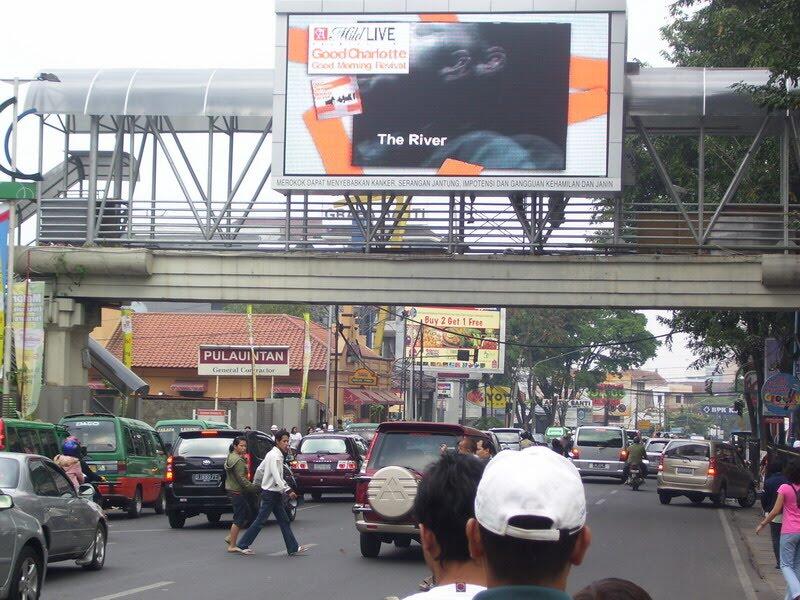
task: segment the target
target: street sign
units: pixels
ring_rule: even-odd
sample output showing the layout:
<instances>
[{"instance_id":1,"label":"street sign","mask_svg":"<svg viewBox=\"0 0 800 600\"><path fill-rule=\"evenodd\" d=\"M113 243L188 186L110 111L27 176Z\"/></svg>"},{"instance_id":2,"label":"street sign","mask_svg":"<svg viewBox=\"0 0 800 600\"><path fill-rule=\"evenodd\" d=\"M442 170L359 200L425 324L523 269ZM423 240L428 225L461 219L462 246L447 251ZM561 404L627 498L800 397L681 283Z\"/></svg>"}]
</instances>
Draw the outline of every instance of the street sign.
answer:
<instances>
[{"instance_id":1,"label":"street sign","mask_svg":"<svg viewBox=\"0 0 800 600\"><path fill-rule=\"evenodd\" d=\"M591 399L573 399L569 401L569 406L579 408L592 408L592 403Z\"/></svg>"},{"instance_id":2,"label":"street sign","mask_svg":"<svg viewBox=\"0 0 800 600\"><path fill-rule=\"evenodd\" d=\"M4 182L0 182L0 199L7 200L35 200L37 193L36 183Z\"/></svg>"},{"instance_id":3,"label":"street sign","mask_svg":"<svg viewBox=\"0 0 800 600\"><path fill-rule=\"evenodd\" d=\"M650 420L640 419L637 424L637 428L641 431L642 430L648 430L652 428L652 423Z\"/></svg>"},{"instance_id":4,"label":"street sign","mask_svg":"<svg viewBox=\"0 0 800 600\"><path fill-rule=\"evenodd\" d=\"M252 365L254 361L256 376L288 376L290 371L289 366L289 349L285 346L234 346L200 345L198 355L198 375L227 376L251 376L253 370Z\"/></svg>"},{"instance_id":5,"label":"street sign","mask_svg":"<svg viewBox=\"0 0 800 600\"><path fill-rule=\"evenodd\" d=\"M704 404L699 406L699 411L705 415L736 415L737 413L734 407L730 406L717 406Z\"/></svg>"}]
</instances>

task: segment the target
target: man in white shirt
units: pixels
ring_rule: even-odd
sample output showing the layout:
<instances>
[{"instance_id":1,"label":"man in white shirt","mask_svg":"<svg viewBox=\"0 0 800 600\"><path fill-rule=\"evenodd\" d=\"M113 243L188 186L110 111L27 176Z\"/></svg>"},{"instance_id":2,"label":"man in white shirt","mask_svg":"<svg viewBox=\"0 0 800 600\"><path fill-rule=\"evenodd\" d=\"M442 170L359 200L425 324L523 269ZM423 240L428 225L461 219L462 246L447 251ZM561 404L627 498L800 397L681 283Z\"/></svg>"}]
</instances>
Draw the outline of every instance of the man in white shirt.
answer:
<instances>
[{"instance_id":1,"label":"man in white shirt","mask_svg":"<svg viewBox=\"0 0 800 600\"><path fill-rule=\"evenodd\" d=\"M275 432L276 445L267 454L258 469L254 479L258 480L258 472L263 472L260 484L262 489L260 509L257 516L237 544L238 551L242 554L249 555L253 554L250 546L258 535L270 514L273 513L280 527L289 556L302 555L308 551L309 546L299 546L291 529L289 518L285 510L283 495L288 494L290 498L296 499L297 495L286 482L283 476L283 463L289 447L289 433L285 430L280 430Z\"/></svg>"},{"instance_id":2,"label":"man in white shirt","mask_svg":"<svg viewBox=\"0 0 800 600\"><path fill-rule=\"evenodd\" d=\"M471 559L466 532L467 522L474 517L474 503L476 493L485 465L472 455L445 453L426 473L419 485L413 510L419 521L420 539L426 564L433 574L436 585L428 591L409 596L404 600L469 600L480 591L484 590L485 578L482 561Z\"/></svg>"},{"instance_id":3,"label":"man in white shirt","mask_svg":"<svg viewBox=\"0 0 800 600\"><path fill-rule=\"evenodd\" d=\"M295 451L298 449L303 436L299 431L297 427L292 427L290 438L290 444L291 448Z\"/></svg>"}]
</instances>

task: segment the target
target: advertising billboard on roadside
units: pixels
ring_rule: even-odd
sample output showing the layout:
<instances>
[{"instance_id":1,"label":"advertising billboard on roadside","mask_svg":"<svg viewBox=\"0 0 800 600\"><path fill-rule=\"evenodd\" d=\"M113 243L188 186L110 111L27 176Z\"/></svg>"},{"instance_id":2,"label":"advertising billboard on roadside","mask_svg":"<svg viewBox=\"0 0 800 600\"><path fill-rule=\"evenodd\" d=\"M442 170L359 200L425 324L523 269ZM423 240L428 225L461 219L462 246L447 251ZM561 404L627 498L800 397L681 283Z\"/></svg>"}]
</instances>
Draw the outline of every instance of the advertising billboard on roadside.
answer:
<instances>
[{"instance_id":1,"label":"advertising billboard on roadside","mask_svg":"<svg viewBox=\"0 0 800 600\"><path fill-rule=\"evenodd\" d=\"M405 355L408 360L422 361L423 370L436 373L463 374L502 373L504 369L505 343L505 309L496 308L449 307L406 307L406 324Z\"/></svg>"},{"instance_id":2,"label":"advertising billboard on roadside","mask_svg":"<svg viewBox=\"0 0 800 600\"><path fill-rule=\"evenodd\" d=\"M611 68L624 69L624 52L612 52L612 29L621 25L609 12L420 15L414 14L290 14L286 20L286 57L285 86L283 113L282 136L274 141L275 189L341 190L376 189L407 191L468 190L482 191L531 189L612 192L620 189L619 145L610 150L610 126L621 129L622 90L611 90ZM612 102L612 91L619 91L619 102Z\"/></svg>"}]
</instances>

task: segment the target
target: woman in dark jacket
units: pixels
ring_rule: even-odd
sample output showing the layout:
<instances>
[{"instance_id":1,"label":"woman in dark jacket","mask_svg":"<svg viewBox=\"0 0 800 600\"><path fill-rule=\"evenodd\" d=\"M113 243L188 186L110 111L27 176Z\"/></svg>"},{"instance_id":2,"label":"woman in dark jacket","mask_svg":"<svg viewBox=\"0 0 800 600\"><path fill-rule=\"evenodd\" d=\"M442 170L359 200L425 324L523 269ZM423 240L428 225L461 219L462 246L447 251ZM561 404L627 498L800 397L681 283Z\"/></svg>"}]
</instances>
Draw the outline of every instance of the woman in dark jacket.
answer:
<instances>
[{"instance_id":1,"label":"woman in dark jacket","mask_svg":"<svg viewBox=\"0 0 800 600\"><path fill-rule=\"evenodd\" d=\"M787 477L783 474L784 462L781 457L776 455L767 465L767 474L764 483L764 488L761 497L761 503L765 516L773 509L777 498L777 490L782 485L788 483ZM776 560L776 569L780 568L779 548L781 525L781 516L777 516L770 524L771 539Z\"/></svg>"}]
</instances>

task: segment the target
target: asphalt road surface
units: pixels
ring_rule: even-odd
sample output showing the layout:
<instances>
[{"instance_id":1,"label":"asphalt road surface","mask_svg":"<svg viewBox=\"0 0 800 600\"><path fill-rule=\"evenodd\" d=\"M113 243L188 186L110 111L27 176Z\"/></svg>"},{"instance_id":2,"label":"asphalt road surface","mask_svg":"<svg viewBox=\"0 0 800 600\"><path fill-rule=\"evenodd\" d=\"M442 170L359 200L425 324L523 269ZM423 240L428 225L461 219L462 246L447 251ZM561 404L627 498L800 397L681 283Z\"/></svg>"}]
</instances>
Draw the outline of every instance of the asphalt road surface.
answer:
<instances>
[{"instance_id":1,"label":"asphalt road surface","mask_svg":"<svg viewBox=\"0 0 800 600\"><path fill-rule=\"evenodd\" d=\"M350 511L352 499L341 496L301 505L293 529L300 543L316 544L306 557L287 557L277 525L271 520L254 544L255 556L226 554L223 540L230 522L210 526L202 516L189 519L184 530L170 530L166 518L146 509L146 516L134 521L112 512L109 552L104 570L90 574L69 563L50 565L43 596L46 600L184 599L197 600L211 598L306 600L314 597L329 600L381 600L387 596L404 596L417 591L418 582L427 574L418 544L402 550L385 544L377 560L362 559ZM595 579L613 576L634 580L648 590L655 600L685 598L759 600L773 598L762 589L741 548L732 552L729 526L723 523L724 512L708 503L696 508L685 499L674 499L670 506L661 506L655 493L655 481L651 479L638 493L615 482L587 481L586 487L593 541L585 564L573 570L568 591L574 592Z\"/></svg>"}]
</instances>

